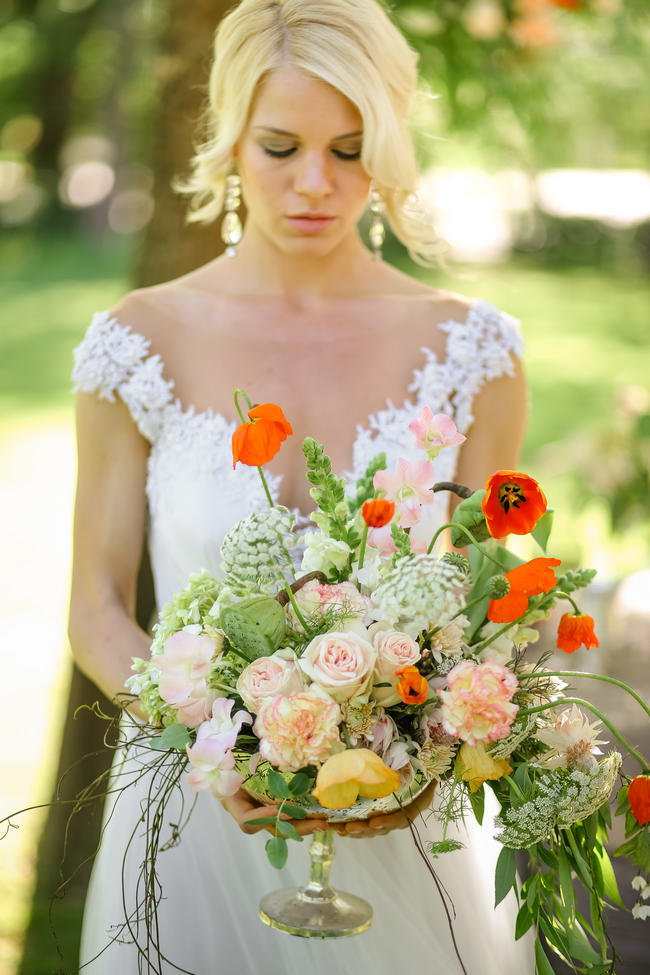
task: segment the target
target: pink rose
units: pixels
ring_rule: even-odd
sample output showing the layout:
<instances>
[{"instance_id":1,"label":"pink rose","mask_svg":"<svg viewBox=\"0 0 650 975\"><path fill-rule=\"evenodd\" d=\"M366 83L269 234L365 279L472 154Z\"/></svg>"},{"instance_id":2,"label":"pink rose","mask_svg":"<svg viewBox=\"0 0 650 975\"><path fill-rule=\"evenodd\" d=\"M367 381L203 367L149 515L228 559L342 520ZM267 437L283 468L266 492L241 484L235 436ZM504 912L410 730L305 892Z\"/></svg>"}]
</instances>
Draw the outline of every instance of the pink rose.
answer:
<instances>
[{"instance_id":1,"label":"pink rose","mask_svg":"<svg viewBox=\"0 0 650 975\"><path fill-rule=\"evenodd\" d=\"M337 703L314 688L305 691L288 695L278 695L262 703L253 730L260 740L260 756L283 771L295 771L309 764L320 764L333 754L345 748L339 738L340 709Z\"/></svg>"},{"instance_id":2,"label":"pink rose","mask_svg":"<svg viewBox=\"0 0 650 975\"><path fill-rule=\"evenodd\" d=\"M310 643L299 661L299 665L304 673L338 703L364 694L369 686L376 658L376 650L366 638L354 632L333 631L315 637Z\"/></svg>"},{"instance_id":3,"label":"pink rose","mask_svg":"<svg viewBox=\"0 0 650 975\"><path fill-rule=\"evenodd\" d=\"M518 687L518 682L514 674L501 664L489 661L477 665L469 661L462 661L447 674L448 690L440 690L442 722L447 733L459 737L470 745L484 744L507 736L519 707L511 703L511 699Z\"/></svg>"},{"instance_id":4,"label":"pink rose","mask_svg":"<svg viewBox=\"0 0 650 975\"><path fill-rule=\"evenodd\" d=\"M385 707L398 703L400 698L396 691L397 684L399 677L395 675L395 671L404 666L413 665L421 658L421 651L415 640L407 634L399 631L389 630L379 630L374 633L373 644L377 652L377 656L373 678L373 685L384 683L390 683L389 687L371 686L371 699Z\"/></svg>"},{"instance_id":5,"label":"pink rose","mask_svg":"<svg viewBox=\"0 0 650 975\"><path fill-rule=\"evenodd\" d=\"M283 648L268 657L261 657L254 661L243 670L237 681L236 687L248 709L256 713L265 699L281 694L288 694L302 690L304 683L302 673L298 667L296 655L291 649Z\"/></svg>"}]
</instances>

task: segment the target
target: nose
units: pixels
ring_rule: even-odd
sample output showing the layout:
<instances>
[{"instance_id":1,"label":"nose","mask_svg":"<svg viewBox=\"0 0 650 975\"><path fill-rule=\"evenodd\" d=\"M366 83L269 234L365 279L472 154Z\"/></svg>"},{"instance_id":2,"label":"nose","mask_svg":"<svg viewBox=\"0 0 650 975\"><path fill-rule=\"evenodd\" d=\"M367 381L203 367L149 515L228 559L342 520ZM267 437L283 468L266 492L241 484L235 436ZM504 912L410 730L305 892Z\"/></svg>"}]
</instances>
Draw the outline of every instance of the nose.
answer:
<instances>
[{"instance_id":1,"label":"nose","mask_svg":"<svg viewBox=\"0 0 650 975\"><path fill-rule=\"evenodd\" d=\"M313 151L305 154L300 162L294 181L294 188L298 194L311 198L317 198L329 195L332 191L332 178L330 170L330 163L325 154L319 151Z\"/></svg>"}]
</instances>

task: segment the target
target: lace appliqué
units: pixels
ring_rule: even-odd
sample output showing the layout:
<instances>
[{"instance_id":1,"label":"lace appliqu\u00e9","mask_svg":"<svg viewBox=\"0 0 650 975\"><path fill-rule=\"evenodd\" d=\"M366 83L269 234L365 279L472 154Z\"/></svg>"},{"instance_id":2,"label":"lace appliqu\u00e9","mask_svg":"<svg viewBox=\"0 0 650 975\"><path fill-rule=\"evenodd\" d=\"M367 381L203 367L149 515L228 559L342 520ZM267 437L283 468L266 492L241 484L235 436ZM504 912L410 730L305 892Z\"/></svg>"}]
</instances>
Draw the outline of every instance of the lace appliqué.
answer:
<instances>
[{"instance_id":1,"label":"lace appliqu\u00e9","mask_svg":"<svg viewBox=\"0 0 650 975\"><path fill-rule=\"evenodd\" d=\"M72 375L75 390L97 394L110 402L115 402L115 393L124 401L143 436L153 444L161 431L164 410L172 401L173 381L164 380L162 361L158 355L149 355L150 341L120 323L107 312L95 314L83 340L73 353L75 363Z\"/></svg>"}]
</instances>

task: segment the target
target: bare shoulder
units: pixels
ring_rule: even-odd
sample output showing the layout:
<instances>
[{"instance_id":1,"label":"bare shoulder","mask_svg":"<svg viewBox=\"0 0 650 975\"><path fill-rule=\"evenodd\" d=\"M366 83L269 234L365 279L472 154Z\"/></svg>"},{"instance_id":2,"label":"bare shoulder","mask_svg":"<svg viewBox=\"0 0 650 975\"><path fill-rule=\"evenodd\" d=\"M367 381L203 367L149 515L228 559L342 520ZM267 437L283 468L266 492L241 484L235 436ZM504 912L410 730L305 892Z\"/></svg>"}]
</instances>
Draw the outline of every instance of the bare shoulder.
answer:
<instances>
[{"instance_id":1,"label":"bare shoulder","mask_svg":"<svg viewBox=\"0 0 650 975\"><path fill-rule=\"evenodd\" d=\"M384 288L395 296L402 296L406 299L419 299L423 301L435 310L439 310L444 317L452 317L457 320L464 321L469 311L476 302L476 298L467 296L448 290L435 287L431 284L389 265L385 265L384 276Z\"/></svg>"}]
</instances>

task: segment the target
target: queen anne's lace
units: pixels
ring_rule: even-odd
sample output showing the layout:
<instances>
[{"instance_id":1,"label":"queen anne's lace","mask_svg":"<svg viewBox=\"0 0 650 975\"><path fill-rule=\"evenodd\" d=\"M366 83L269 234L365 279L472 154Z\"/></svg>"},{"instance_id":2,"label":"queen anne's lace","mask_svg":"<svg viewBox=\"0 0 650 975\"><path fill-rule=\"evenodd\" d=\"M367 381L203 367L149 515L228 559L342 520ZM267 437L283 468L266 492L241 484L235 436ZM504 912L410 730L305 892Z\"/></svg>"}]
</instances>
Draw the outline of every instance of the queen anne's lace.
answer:
<instances>
[{"instance_id":1,"label":"queen anne's lace","mask_svg":"<svg viewBox=\"0 0 650 975\"><path fill-rule=\"evenodd\" d=\"M469 583L466 574L456 566L438 559L432 555L422 554L398 561L371 597L381 611L382 617L399 629L414 637L424 630L447 623L464 605Z\"/></svg>"}]
</instances>

